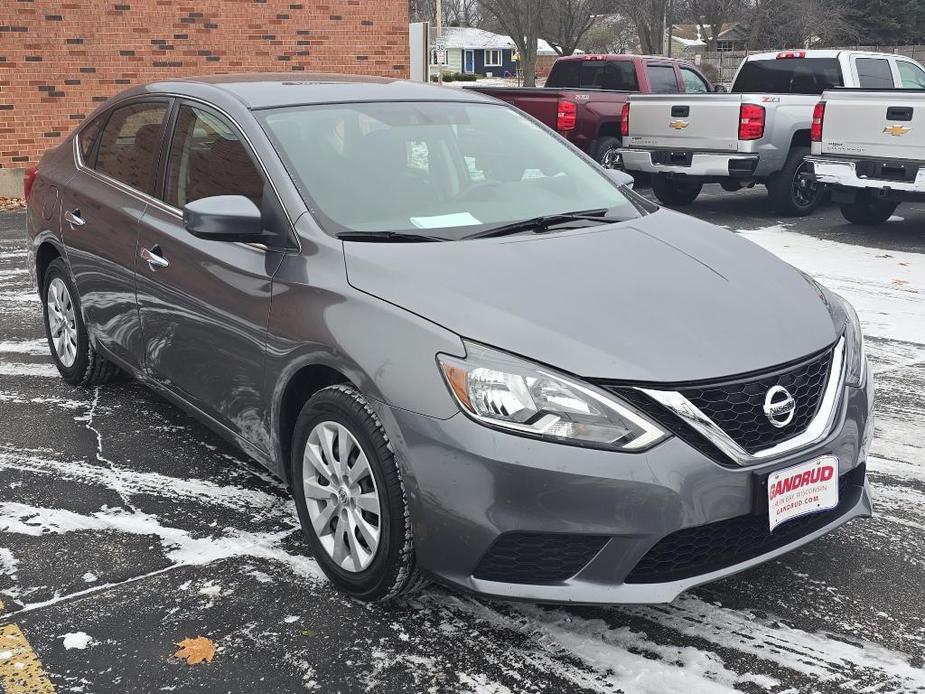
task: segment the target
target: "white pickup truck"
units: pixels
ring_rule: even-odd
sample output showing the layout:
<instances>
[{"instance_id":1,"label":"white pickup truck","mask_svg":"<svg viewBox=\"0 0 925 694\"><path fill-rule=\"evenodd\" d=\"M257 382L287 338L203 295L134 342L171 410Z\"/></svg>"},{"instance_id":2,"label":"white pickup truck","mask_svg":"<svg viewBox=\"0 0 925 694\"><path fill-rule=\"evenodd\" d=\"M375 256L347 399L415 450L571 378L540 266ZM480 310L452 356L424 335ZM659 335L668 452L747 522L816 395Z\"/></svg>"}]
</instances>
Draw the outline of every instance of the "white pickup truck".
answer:
<instances>
[{"instance_id":1,"label":"white pickup truck","mask_svg":"<svg viewBox=\"0 0 925 694\"><path fill-rule=\"evenodd\" d=\"M840 203L843 215L850 222L860 224L878 224L887 220L902 200L925 200L925 74L921 74L919 88L887 91L861 90L831 90L825 92L814 113L812 132L812 155L807 157L808 177L831 186L833 202Z\"/></svg>"},{"instance_id":2,"label":"white pickup truck","mask_svg":"<svg viewBox=\"0 0 925 694\"><path fill-rule=\"evenodd\" d=\"M653 175L653 189L657 199L670 206L689 204L698 196L704 183L718 183L730 191L765 183L773 207L782 215L799 216L809 214L820 202L825 188L805 174L804 157L810 153L810 128L814 108L824 90L839 87L890 89L905 86L924 70L915 61L900 55L836 50L800 50L753 54L742 60L730 93L631 95L621 120L622 148L620 152L623 166L631 172L645 172Z\"/></svg>"}]
</instances>

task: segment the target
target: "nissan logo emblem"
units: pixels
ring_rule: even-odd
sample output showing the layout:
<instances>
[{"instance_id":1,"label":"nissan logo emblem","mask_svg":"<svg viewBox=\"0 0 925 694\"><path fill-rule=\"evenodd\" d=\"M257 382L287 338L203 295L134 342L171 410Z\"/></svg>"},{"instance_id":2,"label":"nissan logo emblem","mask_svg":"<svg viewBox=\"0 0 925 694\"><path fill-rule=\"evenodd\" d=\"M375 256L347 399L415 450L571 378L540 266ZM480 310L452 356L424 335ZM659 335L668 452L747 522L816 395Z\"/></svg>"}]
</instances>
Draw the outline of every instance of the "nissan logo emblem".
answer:
<instances>
[{"instance_id":1,"label":"nissan logo emblem","mask_svg":"<svg viewBox=\"0 0 925 694\"><path fill-rule=\"evenodd\" d=\"M794 416L796 408L796 401L784 386L776 385L768 390L764 399L763 412L774 427L781 428L789 424L792 420Z\"/></svg>"}]
</instances>

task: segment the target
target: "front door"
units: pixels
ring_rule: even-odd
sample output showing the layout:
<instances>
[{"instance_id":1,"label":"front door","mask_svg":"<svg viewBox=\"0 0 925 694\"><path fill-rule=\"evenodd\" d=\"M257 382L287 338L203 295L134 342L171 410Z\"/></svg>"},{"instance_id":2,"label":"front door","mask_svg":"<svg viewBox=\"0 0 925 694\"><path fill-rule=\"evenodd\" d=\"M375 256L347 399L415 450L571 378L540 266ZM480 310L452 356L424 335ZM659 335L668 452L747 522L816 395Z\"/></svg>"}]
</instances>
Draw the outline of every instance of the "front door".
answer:
<instances>
[{"instance_id":1,"label":"front door","mask_svg":"<svg viewBox=\"0 0 925 694\"><path fill-rule=\"evenodd\" d=\"M141 339L140 326L136 307L134 271L139 222L152 192L154 168L161 140L163 123L169 106L169 100L151 101L145 100L118 107L101 117L102 131L94 135L89 125L85 135L92 139L84 153L86 160L77 167L77 172L62 189L62 211L61 228L69 265L77 288L86 325L94 343L132 365L137 367Z\"/></svg>"},{"instance_id":2,"label":"front door","mask_svg":"<svg viewBox=\"0 0 925 694\"><path fill-rule=\"evenodd\" d=\"M149 375L225 425L246 442L267 451L267 421L262 394L267 325L273 276L282 261L283 253L259 245L198 239L184 228L181 209L188 202L215 195L245 195L261 207L265 193L274 195L235 128L215 111L183 103L178 110L167 160L162 205L150 205L141 221L137 261L137 291L144 345L145 368ZM153 263L140 257L146 251L155 257Z\"/></svg>"},{"instance_id":3,"label":"front door","mask_svg":"<svg viewBox=\"0 0 925 694\"><path fill-rule=\"evenodd\" d=\"M468 74L472 74L474 71L474 50L464 50L464 73Z\"/></svg>"}]
</instances>

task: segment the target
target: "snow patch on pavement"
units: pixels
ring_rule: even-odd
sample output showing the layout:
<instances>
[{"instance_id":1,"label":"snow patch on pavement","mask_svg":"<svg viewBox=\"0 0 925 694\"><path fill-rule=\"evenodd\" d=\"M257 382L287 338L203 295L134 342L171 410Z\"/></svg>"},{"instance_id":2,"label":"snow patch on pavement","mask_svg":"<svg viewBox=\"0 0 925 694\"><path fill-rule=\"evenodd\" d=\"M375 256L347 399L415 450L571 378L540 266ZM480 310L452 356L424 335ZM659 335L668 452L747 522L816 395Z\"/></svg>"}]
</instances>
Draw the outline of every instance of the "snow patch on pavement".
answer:
<instances>
[{"instance_id":1,"label":"snow patch on pavement","mask_svg":"<svg viewBox=\"0 0 925 694\"><path fill-rule=\"evenodd\" d=\"M77 649L83 650L89 646L95 644L96 640L83 631L78 632L68 633L58 638L63 639L63 645L66 650Z\"/></svg>"}]
</instances>

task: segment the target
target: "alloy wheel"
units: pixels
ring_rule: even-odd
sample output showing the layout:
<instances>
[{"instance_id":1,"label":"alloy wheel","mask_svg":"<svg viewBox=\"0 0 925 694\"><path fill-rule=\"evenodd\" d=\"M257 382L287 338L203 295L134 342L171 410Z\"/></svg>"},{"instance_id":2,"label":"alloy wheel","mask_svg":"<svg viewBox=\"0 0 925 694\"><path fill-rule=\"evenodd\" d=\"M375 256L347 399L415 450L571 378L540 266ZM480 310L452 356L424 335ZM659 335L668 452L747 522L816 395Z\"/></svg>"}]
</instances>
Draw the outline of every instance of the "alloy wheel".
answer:
<instances>
[{"instance_id":1,"label":"alloy wheel","mask_svg":"<svg viewBox=\"0 0 925 694\"><path fill-rule=\"evenodd\" d=\"M76 360L77 354L77 329L74 305L67 286L60 277L55 277L49 285L46 300L46 307L49 331L58 359L65 368L70 368Z\"/></svg>"},{"instance_id":2,"label":"alloy wheel","mask_svg":"<svg viewBox=\"0 0 925 694\"><path fill-rule=\"evenodd\" d=\"M600 162L603 168L610 169L617 169L622 170L622 157L619 151L620 147L612 147L604 152L601 158Z\"/></svg>"},{"instance_id":3,"label":"alloy wheel","mask_svg":"<svg viewBox=\"0 0 925 694\"><path fill-rule=\"evenodd\" d=\"M356 438L345 426L333 421L325 421L316 425L309 434L303 456L303 486L307 509L313 529L325 551L339 567L346 571L356 573L364 570L371 564L379 547L382 522L379 496L375 478L366 455Z\"/></svg>"},{"instance_id":4,"label":"alloy wheel","mask_svg":"<svg viewBox=\"0 0 925 694\"><path fill-rule=\"evenodd\" d=\"M820 184L807 176L808 168L804 162L796 170L792 184L793 198L797 206L801 208L807 208L814 204L819 194Z\"/></svg>"}]
</instances>

